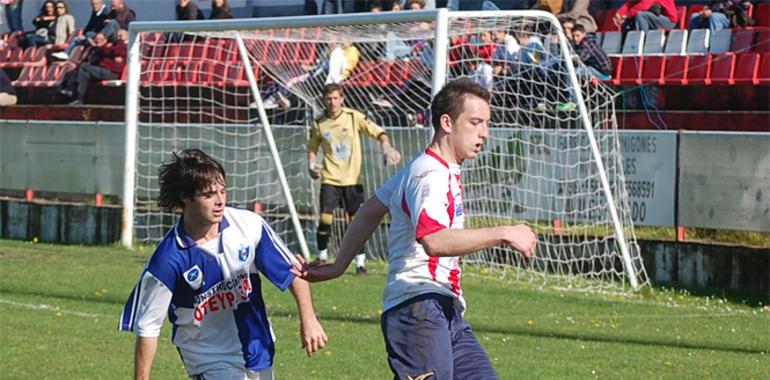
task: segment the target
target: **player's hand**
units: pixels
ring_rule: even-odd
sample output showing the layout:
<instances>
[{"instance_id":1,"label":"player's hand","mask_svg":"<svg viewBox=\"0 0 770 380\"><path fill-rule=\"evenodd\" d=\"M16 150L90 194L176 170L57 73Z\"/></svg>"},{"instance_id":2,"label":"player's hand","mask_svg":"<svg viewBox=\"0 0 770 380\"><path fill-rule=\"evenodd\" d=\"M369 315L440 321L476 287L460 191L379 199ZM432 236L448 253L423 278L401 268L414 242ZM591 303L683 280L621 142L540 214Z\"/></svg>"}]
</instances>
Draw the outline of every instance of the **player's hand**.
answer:
<instances>
[{"instance_id":1,"label":"player's hand","mask_svg":"<svg viewBox=\"0 0 770 380\"><path fill-rule=\"evenodd\" d=\"M401 155L400 152L387 143L382 143L382 147L384 162L388 165L395 165L399 163L401 159Z\"/></svg>"},{"instance_id":2,"label":"player's hand","mask_svg":"<svg viewBox=\"0 0 770 380\"><path fill-rule=\"evenodd\" d=\"M309 282L318 282L333 279L338 277L345 271L340 271L335 265L334 263L330 264L322 264L317 260L309 263L300 255L296 255L296 262L293 262L293 267L289 270L298 277Z\"/></svg>"},{"instance_id":3,"label":"player's hand","mask_svg":"<svg viewBox=\"0 0 770 380\"><path fill-rule=\"evenodd\" d=\"M309 357L315 352L323 348L328 340L328 338L324 330L314 315L311 319L301 322L300 331L301 344Z\"/></svg>"},{"instance_id":4,"label":"player's hand","mask_svg":"<svg viewBox=\"0 0 770 380\"><path fill-rule=\"evenodd\" d=\"M501 227L504 229L503 234L503 241L514 249L520 252L524 257L531 257L535 254L537 243L537 237L533 231L528 226L521 224L514 226L507 226Z\"/></svg>"},{"instance_id":5,"label":"player's hand","mask_svg":"<svg viewBox=\"0 0 770 380\"><path fill-rule=\"evenodd\" d=\"M309 162L308 167L308 171L309 175L313 180L317 180L320 178L321 174L321 169L317 163L315 162Z\"/></svg>"}]
</instances>

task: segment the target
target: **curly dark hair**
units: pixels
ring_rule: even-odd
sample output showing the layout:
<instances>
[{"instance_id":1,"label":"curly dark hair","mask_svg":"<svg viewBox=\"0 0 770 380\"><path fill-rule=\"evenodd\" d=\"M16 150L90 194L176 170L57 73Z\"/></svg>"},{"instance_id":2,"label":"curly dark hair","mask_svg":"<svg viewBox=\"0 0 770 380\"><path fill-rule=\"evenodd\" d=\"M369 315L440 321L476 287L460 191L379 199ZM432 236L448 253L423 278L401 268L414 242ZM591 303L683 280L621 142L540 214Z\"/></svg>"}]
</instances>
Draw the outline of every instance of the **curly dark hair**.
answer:
<instances>
[{"instance_id":1,"label":"curly dark hair","mask_svg":"<svg viewBox=\"0 0 770 380\"><path fill-rule=\"evenodd\" d=\"M447 114L453 122L455 121L464 110L466 96L474 96L480 98L488 103L491 98L490 92L469 78L460 78L447 83L434 98L431 104L431 121L436 132L440 131L440 119L442 115Z\"/></svg>"},{"instance_id":2,"label":"curly dark hair","mask_svg":"<svg viewBox=\"0 0 770 380\"><path fill-rule=\"evenodd\" d=\"M172 153L173 159L169 162L161 165L159 172L159 179L160 193L158 197L158 206L169 212L180 212L184 207L182 199L191 198L199 191L203 190L216 183L226 184L226 176L225 171L220 163L199 149L186 149L181 151Z\"/></svg>"}]
</instances>

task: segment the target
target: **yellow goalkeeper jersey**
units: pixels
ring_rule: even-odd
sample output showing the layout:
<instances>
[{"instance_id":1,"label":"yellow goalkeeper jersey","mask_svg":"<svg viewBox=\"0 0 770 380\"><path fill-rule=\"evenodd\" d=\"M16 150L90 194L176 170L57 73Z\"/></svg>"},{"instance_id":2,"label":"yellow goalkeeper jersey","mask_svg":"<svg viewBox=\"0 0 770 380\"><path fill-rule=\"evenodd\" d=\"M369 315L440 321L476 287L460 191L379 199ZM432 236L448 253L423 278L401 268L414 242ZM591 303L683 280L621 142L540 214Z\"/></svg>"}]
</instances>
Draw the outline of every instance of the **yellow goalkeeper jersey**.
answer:
<instances>
[{"instance_id":1,"label":"yellow goalkeeper jersey","mask_svg":"<svg viewBox=\"0 0 770 380\"><path fill-rule=\"evenodd\" d=\"M343 107L342 112L335 118L325 115L314 122L311 128L308 148L309 152L317 153L319 146L323 148L324 153L323 158L322 183L337 186L349 186L361 184L362 151L360 137L363 133L377 139L381 134L385 133L383 129L368 119L362 113L355 110Z\"/></svg>"}]
</instances>

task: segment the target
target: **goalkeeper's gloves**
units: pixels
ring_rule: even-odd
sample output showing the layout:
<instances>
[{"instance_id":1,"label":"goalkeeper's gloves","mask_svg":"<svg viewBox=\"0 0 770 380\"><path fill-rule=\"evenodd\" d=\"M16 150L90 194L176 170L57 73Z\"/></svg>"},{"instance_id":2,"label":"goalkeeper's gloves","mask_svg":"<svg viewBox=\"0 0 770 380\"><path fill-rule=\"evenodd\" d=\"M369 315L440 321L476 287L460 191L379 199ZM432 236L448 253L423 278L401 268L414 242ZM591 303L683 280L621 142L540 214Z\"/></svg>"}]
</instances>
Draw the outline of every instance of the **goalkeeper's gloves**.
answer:
<instances>
[{"instance_id":1,"label":"goalkeeper's gloves","mask_svg":"<svg viewBox=\"0 0 770 380\"><path fill-rule=\"evenodd\" d=\"M321 167L314 161L309 161L308 164L308 170L309 176L314 180L318 180L321 176Z\"/></svg>"},{"instance_id":2,"label":"goalkeeper's gloves","mask_svg":"<svg viewBox=\"0 0 770 380\"><path fill-rule=\"evenodd\" d=\"M384 161L386 165L395 165L399 163L401 159L401 155L399 151L392 147L389 143L383 142L382 145L382 150Z\"/></svg>"}]
</instances>

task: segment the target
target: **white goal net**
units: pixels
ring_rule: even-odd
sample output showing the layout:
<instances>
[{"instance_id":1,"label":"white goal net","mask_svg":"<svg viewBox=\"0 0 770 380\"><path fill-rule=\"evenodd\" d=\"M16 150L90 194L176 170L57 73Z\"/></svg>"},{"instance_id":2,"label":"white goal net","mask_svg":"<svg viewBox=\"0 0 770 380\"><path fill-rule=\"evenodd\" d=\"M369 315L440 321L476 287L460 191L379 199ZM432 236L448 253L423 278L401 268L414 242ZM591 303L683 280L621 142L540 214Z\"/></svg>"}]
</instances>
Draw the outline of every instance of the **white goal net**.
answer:
<instances>
[{"instance_id":1,"label":"white goal net","mask_svg":"<svg viewBox=\"0 0 770 380\"><path fill-rule=\"evenodd\" d=\"M492 92L492 122L483 153L475 160L464 164L463 179L467 228L524 222L535 228L540 240L535 259L524 259L517 252L502 246L472 255L464 261L503 270L521 278L556 286L595 289L638 287L648 283L630 217L615 120L613 91L590 77L571 59L573 54L553 16L540 12L446 12L442 10L394 14L327 16L281 19L169 24L139 23L132 33L137 54L129 72L127 120L135 114L135 149L127 149L127 178L132 177L129 221L131 241L151 244L160 240L175 218L156 207L158 166L175 150L195 146L224 163L228 176L228 203L260 211L297 253L304 250L301 235L314 254L319 184L307 177L306 148L310 123L323 112L321 97L323 85L332 82L343 85L346 107L357 109L386 130L394 147L401 151L405 162L426 147L432 136L429 108L431 97L445 81L464 76L473 78ZM399 167L384 166L376 140L364 139L364 189L368 197ZM386 258L387 218L364 249L371 258ZM341 209L336 215L331 246L332 255L346 224ZM275 155L270 151L269 134L275 139ZM282 183L279 166L286 174ZM259 102L253 94L259 88Z\"/></svg>"}]
</instances>

